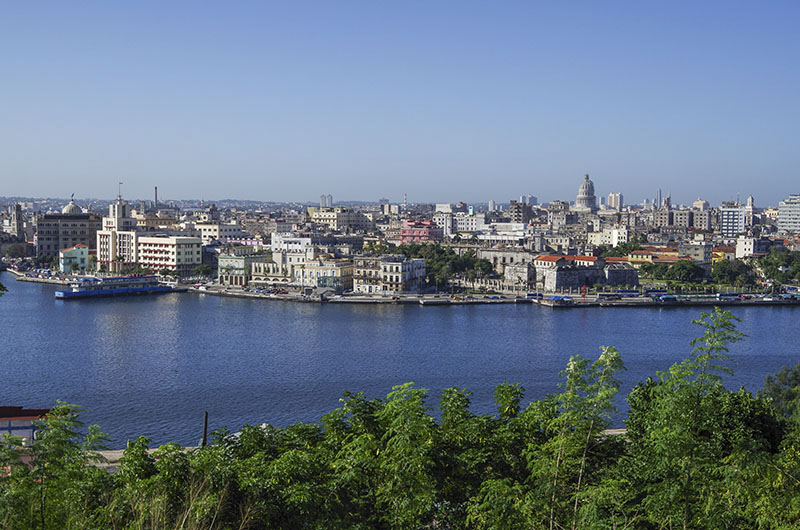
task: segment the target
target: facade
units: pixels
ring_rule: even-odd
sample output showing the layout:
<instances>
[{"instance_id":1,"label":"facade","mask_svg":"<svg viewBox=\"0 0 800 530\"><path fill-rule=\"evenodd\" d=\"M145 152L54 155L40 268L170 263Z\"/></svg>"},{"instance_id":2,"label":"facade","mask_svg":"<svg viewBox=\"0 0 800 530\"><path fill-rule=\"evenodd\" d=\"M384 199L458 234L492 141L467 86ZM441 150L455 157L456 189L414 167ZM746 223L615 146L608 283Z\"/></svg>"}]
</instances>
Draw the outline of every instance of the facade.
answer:
<instances>
[{"instance_id":1,"label":"facade","mask_svg":"<svg viewBox=\"0 0 800 530\"><path fill-rule=\"evenodd\" d=\"M790 195L787 199L780 201L778 209L778 231L783 233L794 234L800 233L800 194L795 195Z\"/></svg>"},{"instance_id":2,"label":"facade","mask_svg":"<svg viewBox=\"0 0 800 530\"><path fill-rule=\"evenodd\" d=\"M138 266L150 269L156 272L171 271L177 272L181 275L189 274L196 267L202 264L202 243L199 237L173 236L144 236L136 234L136 245L135 262Z\"/></svg>"},{"instance_id":3,"label":"facade","mask_svg":"<svg viewBox=\"0 0 800 530\"><path fill-rule=\"evenodd\" d=\"M653 218L652 223L654 227L659 228L667 227L672 226L673 222L673 211L666 209L658 209L653 212Z\"/></svg>"},{"instance_id":4,"label":"facade","mask_svg":"<svg viewBox=\"0 0 800 530\"><path fill-rule=\"evenodd\" d=\"M269 256L244 255L240 256L232 255L220 255L218 259L218 280L221 285L244 287L248 285L253 277L254 269L253 265L257 263L262 264L272 263Z\"/></svg>"},{"instance_id":5,"label":"facade","mask_svg":"<svg viewBox=\"0 0 800 530\"><path fill-rule=\"evenodd\" d=\"M619 262L607 262L601 258L590 256L575 256L554 255L550 256L538 256L533 263L536 273L536 289L549 292L565 289L578 289L584 286L590 287L594 285L625 285L634 286L638 285L638 272L628 264Z\"/></svg>"},{"instance_id":6,"label":"facade","mask_svg":"<svg viewBox=\"0 0 800 530\"><path fill-rule=\"evenodd\" d=\"M615 247L621 244L627 243L629 239L629 234L627 228L607 228L600 232L592 232L587 235L587 243L596 246L606 246Z\"/></svg>"},{"instance_id":7,"label":"facade","mask_svg":"<svg viewBox=\"0 0 800 530\"><path fill-rule=\"evenodd\" d=\"M24 218L22 212L22 208L19 203L15 203L10 209L10 218L4 220L3 227L3 231L16 238L24 238L25 233L24 228Z\"/></svg>"},{"instance_id":8,"label":"facade","mask_svg":"<svg viewBox=\"0 0 800 530\"><path fill-rule=\"evenodd\" d=\"M303 265L294 267L294 277L293 284L302 287L310 287L314 288L319 287L332 288L338 290L351 290L353 287L353 265L351 261L347 259L333 258L325 258L321 257L308 261Z\"/></svg>"},{"instance_id":9,"label":"facade","mask_svg":"<svg viewBox=\"0 0 800 530\"><path fill-rule=\"evenodd\" d=\"M443 229L438 227L430 220L420 222L416 221L404 220L400 232L401 244L435 242L440 241L443 237Z\"/></svg>"},{"instance_id":10,"label":"facade","mask_svg":"<svg viewBox=\"0 0 800 530\"><path fill-rule=\"evenodd\" d=\"M511 200L509 204L508 212L511 222L527 224L533 216L533 211L530 205L521 201L519 202Z\"/></svg>"},{"instance_id":11,"label":"facade","mask_svg":"<svg viewBox=\"0 0 800 530\"><path fill-rule=\"evenodd\" d=\"M396 294L406 292L417 292L425 288L425 279L426 273L425 260L420 258L408 258L402 255L389 255L380 257L381 286L380 284L382 294Z\"/></svg>"},{"instance_id":12,"label":"facade","mask_svg":"<svg viewBox=\"0 0 800 530\"><path fill-rule=\"evenodd\" d=\"M135 266L136 260L137 220L132 217L130 206L119 195L116 202L110 205L108 216L102 217L102 229L96 232L97 266L99 270L118 273Z\"/></svg>"},{"instance_id":13,"label":"facade","mask_svg":"<svg viewBox=\"0 0 800 530\"><path fill-rule=\"evenodd\" d=\"M741 236L736 241L735 259L740 259L756 255L763 255L769 253L772 247L783 248L783 240L772 240L766 237L757 238Z\"/></svg>"},{"instance_id":14,"label":"facade","mask_svg":"<svg viewBox=\"0 0 800 530\"><path fill-rule=\"evenodd\" d=\"M44 257L57 257L60 250L73 247L79 244L85 245L90 249L96 249L96 235L102 224L101 216L94 214L83 213L72 201L60 214L45 214L36 220L36 229L34 240L37 256ZM75 207L70 209L70 205Z\"/></svg>"},{"instance_id":15,"label":"facade","mask_svg":"<svg viewBox=\"0 0 800 530\"><path fill-rule=\"evenodd\" d=\"M89 264L89 257L88 246L84 244L79 244L73 247L59 251L59 271L62 273L69 273L75 271L85 272Z\"/></svg>"},{"instance_id":16,"label":"facade","mask_svg":"<svg viewBox=\"0 0 800 530\"><path fill-rule=\"evenodd\" d=\"M375 294L381 292L381 260L380 256L355 256L354 261L353 292L360 294Z\"/></svg>"},{"instance_id":17,"label":"facade","mask_svg":"<svg viewBox=\"0 0 800 530\"><path fill-rule=\"evenodd\" d=\"M339 207L328 207L324 208L309 208L309 212L312 222L327 226L330 230L337 231L367 231L374 228L374 223L365 215L361 212L347 208Z\"/></svg>"},{"instance_id":18,"label":"facade","mask_svg":"<svg viewBox=\"0 0 800 530\"><path fill-rule=\"evenodd\" d=\"M712 217L713 213L707 209L692 209L692 227L696 230L711 231L713 223L712 222Z\"/></svg>"},{"instance_id":19,"label":"facade","mask_svg":"<svg viewBox=\"0 0 800 530\"><path fill-rule=\"evenodd\" d=\"M723 202L720 208L720 232L724 237L731 238L736 237L746 231L745 218L745 207L737 202Z\"/></svg>"},{"instance_id":20,"label":"facade","mask_svg":"<svg viewBox=\"0 0 800 530\"><path fill-rule=\"evenodd\" d=\"M402 255L384 255L382 256L355 256L354 261L353 292L361 294L397 294L405 292L419 292L426 287L425 276L426 278L425 260L418 258L408 258Z\"/></svg>"},{"instance_id":21,"label":"facade","mask_svg":"<svg viewBox=\"0 0 800 530\"><path fill-rule=\"evenodd\" d=\"M680 228L687 229L687 230L693 226L693 212L690 210L673 210L672 215L672 226Z\"/></svg>"},{"instance_id":22,"label":"facade","mask_svg":"<svg viewBox=\"0 0 800 530\"><path fill-rule=\"evenodd\" d=\"M214 223L196 223L193 228L198 232L203 244L207 245L214 240L218 241L225 242L231 239L235 239L243 237L244 233L241 226L237 224L229 224L218 222Z\"/></svg>"},{"instance_id":23,"label":"facade","mask_svg":"<svg viewBox=\"0 0 800 530\"><path fill-rule=\"evenodd\" d=\"M690 257L696 264L703 266L711 264L713 256L713 246L704 241L697 241L682 245L678 249L678 257Z\"/></svg>"}]
</instances>

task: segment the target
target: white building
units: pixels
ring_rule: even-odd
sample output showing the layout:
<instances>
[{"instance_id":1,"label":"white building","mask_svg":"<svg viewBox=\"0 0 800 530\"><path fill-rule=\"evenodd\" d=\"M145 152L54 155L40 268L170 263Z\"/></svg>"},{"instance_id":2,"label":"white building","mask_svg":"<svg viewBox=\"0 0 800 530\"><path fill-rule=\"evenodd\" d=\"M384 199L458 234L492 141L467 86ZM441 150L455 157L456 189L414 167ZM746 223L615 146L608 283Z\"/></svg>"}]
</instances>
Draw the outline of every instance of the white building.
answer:
<instances>
[{"instance_id":1,"label":"white building","mask_svg":"<svg viewBox=\"0 0 800 530\"><path fill-rule=\"evenodd\" d=\"M211 223L195 223L194 228L198 233L201 238L204 245L207 245L215 240L225 242L229 239L234 239L244 237L244 232L239 224L232 223L228 224L219 222L213 222Z\"/></svg>"},{"instance_id":2,"label":"white building","mask_svg":"<svg viewBox=\"0 0 800 530\"><path fill-rule=\"evenodd\" d=\"M140 266L158 272L170 270L182 274L188 274L196 267L202 263L202 240L197 237L175 236L146 236L137 234L135 263Z\"/></svg>"},{"instance_id":3,"label":"white building","mask_svg":"<svg viewBox=\"0 0 800 530\"><path fill-rule=\"evenodd\" d=\"M600 232L592 232L587 234L587 243L596 246L606 246L615 247L620 244L627 243L629 238L627 228L607 228Z\"/></svg>"},{"instance_id":4,"label":"white building","mask_svg":"<svg viewBox=\"0 0 800 530\"><path fill-rule=\"evenodd\" d=\"M745 222L745 207L741 204L737 202L723 202L720 208L720 232L724 237L733 238L746 231Z\"/></svg>"},{"instance_id":5,"label":"white building","mask_svg":"<svg viewBox=\"0 0 800 530\"><path fill-rule=\"evenodd\" d=\"M285 252L286 253L304 253L313 247L311 238L282 233L274 232L271 238L271 250L275 253Z\"/></svg>"},{"instance_id":6,"label":"white building","mask_svg":"<svg viewBox=\"0 0 800 530\"><path fill-rule=\"evenodd\" d=\"M778 228L779 232L794 234L800 233L800 195L795 194L780 202L778 209Z\"/></svg>"}]
</instances>

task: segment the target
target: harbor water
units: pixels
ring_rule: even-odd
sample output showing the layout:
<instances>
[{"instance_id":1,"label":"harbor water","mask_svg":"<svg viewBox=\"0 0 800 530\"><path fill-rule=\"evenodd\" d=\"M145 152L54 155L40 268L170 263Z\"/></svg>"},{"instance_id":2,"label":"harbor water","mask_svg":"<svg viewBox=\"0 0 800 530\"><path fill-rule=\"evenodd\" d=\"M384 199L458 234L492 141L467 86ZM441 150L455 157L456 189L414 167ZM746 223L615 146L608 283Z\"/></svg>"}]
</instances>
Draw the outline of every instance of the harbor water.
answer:
<instances>
[{"instance_id":1,"label":"harbor water","mask_svg":"<svg viewBox=\"0 0 800 530\"><path fill-rule=\"evenodd\" d=\"M700 309L682 307L553 309L527 304L445 306L313 304L207 296L193 293L67 301L54 300L55 285L15 282L13 275L2 273L0 280L9 290L0 300L0 405L22 405L29 408L53 406L57 399L84 406L83 421L97 424L110 436L112 447L123 447L126 440L145 434L156 443L196 444L202 433L203 411L209 412L209 428L239 429L243 424L313 422L338 406L343 391L363 392L369 397L384 397L394 385L410 381L430 390L429 404L435 411L441 389L457 385L473 392L473 410L478 413L493 411L493 387L502 382L518 382L526 388L526 403L558 390L559 374L572 354L597 357L601 345L615 346L621 353L627 370L621 375L624 391L691 354L690 340L703 330L690 322L700 316ZM800 314L800 306L731 308L748 339L731 347L733 376L725 376L728 387L758 391L766 376L800 360L793 330Z\"/></svg>"}]
</instances>

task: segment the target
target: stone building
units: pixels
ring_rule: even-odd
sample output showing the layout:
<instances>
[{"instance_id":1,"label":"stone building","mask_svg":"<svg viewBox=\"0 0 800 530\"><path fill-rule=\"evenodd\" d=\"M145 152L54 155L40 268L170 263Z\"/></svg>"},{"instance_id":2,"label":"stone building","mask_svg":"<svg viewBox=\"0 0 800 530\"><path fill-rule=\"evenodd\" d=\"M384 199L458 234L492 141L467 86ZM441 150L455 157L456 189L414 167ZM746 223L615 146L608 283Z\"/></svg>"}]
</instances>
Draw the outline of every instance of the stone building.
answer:
<instances>
[{"instance_id":1,"label":"stone building","mask_svg":"<svg viewBox=\"0 0 800 530\"><path fill-rule=\"evenodd\" d=\"M538 257L533 261L536 272L536 289L548 292L564 289L578 289L584 286L590 287L596 285L638 285L638 272L628 264L615 262L608 263L601 258L590 256L578 256L551 255Z\"/></svg>"}]
</instances>

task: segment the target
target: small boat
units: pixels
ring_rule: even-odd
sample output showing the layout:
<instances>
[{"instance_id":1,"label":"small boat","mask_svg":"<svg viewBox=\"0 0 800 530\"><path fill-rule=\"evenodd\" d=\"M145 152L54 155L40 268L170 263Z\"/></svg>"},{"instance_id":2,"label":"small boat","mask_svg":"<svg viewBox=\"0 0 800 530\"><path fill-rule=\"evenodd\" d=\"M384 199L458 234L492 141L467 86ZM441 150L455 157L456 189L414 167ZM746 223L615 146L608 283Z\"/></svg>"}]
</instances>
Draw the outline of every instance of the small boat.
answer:
<instances>
[{"instance_id":1,"label":"small boat","mask_svg":"<svg viewBox=\"0 0 800 530\"><path fill-rule=\"evenodd\" d=\"M83 278L71 284L69 290L55 291L55 299L69 299L99 297L166 293L176 291L174 287L160 283L157 277L152 275L145 276L134 276L99 278Z\"/></svg>"}]
</instances>

